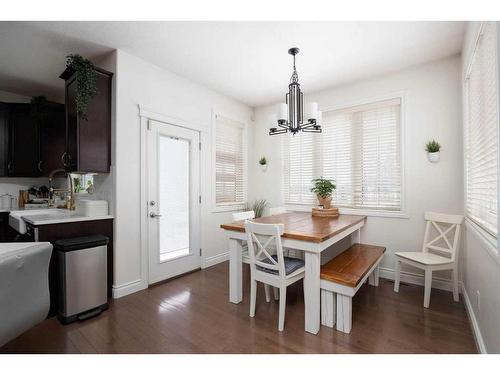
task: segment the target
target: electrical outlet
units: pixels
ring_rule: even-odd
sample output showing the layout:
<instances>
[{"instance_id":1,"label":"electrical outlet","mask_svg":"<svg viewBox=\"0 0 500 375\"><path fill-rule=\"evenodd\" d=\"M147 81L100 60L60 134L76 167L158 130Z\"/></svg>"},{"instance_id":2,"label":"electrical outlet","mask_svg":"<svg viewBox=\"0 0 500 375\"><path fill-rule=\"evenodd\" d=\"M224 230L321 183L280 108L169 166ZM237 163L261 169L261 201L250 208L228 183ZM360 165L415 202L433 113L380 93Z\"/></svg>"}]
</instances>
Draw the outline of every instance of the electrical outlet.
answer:
<instances>
[{"instance_id":1,"label":"electrical outlet","mask_svg":"<svg viewBox=\"0 0 500 375\"><path fill-rule=\"evenodd\" d=\"M481 308L480 305L481 307L480 302L480 293L478 289L477 292L477 307L479 312Z\"/></svg>"}]
</instances>

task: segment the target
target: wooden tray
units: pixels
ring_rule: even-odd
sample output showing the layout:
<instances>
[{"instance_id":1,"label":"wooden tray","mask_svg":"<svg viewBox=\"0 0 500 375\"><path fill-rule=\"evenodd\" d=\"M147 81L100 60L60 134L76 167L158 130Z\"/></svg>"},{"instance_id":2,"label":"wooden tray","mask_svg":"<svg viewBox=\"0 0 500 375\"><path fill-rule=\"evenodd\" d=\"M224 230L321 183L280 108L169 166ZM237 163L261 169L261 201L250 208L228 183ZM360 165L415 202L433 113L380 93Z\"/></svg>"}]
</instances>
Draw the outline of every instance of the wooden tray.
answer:
<instances>
[{"instance_id":1,"label":"wooden tray","mask_svg":"<svg viewBox=\"0 0 500 375\"><path fill-rule=\"evenodd\" d=\"M338 208L333 207L333 208L328 209L318 208L312 208L312 216L321 217L337 217L339 214Z\"/></svg>"}]
</instances>

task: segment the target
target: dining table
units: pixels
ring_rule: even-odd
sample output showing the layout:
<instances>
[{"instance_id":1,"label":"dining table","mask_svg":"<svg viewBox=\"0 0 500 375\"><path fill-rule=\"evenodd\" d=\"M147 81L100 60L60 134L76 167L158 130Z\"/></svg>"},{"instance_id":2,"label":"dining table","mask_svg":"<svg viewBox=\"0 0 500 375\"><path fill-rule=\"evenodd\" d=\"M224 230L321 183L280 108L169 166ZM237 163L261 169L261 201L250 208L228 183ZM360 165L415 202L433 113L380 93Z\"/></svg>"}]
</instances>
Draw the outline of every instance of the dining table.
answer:
<instances>
[{"instance_id":1,"label":"dining table","mask_svg":"<svg viewBox=\"0 0 500 375\"><path fill-rule=\"evenodd\" d=\"M335 217L326 217L312 216L311 212L288 212L280 214L252 219L252 221L259 223L284 225L284 233L282 237L282 247L304 252L305 270L304 285L305 331L316 335L320 328L320 279L321 253L339 241L354 233L356 243L361 243L361 229L365 224L367 216L342 214ZM229 242L229 302L237 304L242 301L242 273L243 263L242 259L243 245L247 238L245 231L244 220L221 225Z\"/></svg>"}]
</instances>

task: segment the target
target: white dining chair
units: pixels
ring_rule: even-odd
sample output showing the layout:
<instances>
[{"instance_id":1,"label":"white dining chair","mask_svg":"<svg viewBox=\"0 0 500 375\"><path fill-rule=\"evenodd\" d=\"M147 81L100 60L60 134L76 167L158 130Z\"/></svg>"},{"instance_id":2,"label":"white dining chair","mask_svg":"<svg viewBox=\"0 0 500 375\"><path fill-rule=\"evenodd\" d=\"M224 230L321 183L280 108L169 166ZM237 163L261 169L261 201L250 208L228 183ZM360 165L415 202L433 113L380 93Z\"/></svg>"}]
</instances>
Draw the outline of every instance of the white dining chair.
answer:
<instances>
[{"instance_id":1,"label":"white dining chair","mask_svg":"<svg viewBox=\"0 0 500 375\"><path fill-rule=\"evenodd\" d=\"M269 214L272 215L277 215L282 214L287 212L287 211L286 207L272 207L270 208L269 209Z\"/></svg>"},{"instance_id":2,"label":"white dining chair","mask_svg":"<svg viewBox=\"0 0 500 375\"><path fill-rule=\"evenodd\" d=\"M235 221L245 220L250 219L254 219L255 217L255 213L252 209L251 211L236 212L232 213L232 220ZM243 247L242 252L242 262L250 265L250 261L248 253L248 248L247 244L245 244L241 247ZM270 289L269 285L264 284L265 293L266 301L270 303ZM274 295L275 299L277 299L276 296L277 292L275 290Z\"/></svg>"},{"instance_id":3,"label":"white dining chair","mask_svg":"<svg viewBox=\"0 0 500 375\"><path fill-rule=\"evenodd\" d=\"M284 232L284 224L265 224L255 223L247 220L245 224L250 262L251 285L250 308L249 317L255 317L257 286L257 282L261 282L266 285L270 285L279 289L279 315L278 330L283 331L284 327L286 300L286 290L288 286L303 278L305 274L305 270L304 261L300 259L284 257L281 236ZM272 243L276 251L276 255L271 255L269 250Z\"/></svg>"},{"instance_id":4,"label":"white dining chair","mask_svg":"<svg viewBox=\"0 0 500 375\"><path fill-rule=\"evenodd\" d=\"M432 272L440 270L452 270L453 295L454 301L459 302L458 281L458 257L460 238L460 229L463 222L463 216L428 212L425 213L426 226L422 251L418 252L396 252L396 263L394 291L399 292L401 262L425 270L424 308L429 308L432 282Z\"/></svg>"}]
</instances>

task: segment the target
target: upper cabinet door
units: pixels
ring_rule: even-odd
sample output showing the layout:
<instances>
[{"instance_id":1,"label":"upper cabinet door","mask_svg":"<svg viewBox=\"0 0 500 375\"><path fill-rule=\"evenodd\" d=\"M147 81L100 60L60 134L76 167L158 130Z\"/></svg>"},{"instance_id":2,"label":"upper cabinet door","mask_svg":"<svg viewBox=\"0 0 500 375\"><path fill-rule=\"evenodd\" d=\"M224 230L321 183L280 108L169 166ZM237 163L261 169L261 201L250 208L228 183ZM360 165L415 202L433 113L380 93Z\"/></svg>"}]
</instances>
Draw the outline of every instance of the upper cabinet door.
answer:
<instances>
[{"instance_id":1,"label":"upper cabinet door","mask_svg":"<svg viewBox=\"0 0 500 375\"><path fill-rule=\"evenodd\" d=\"M64 168L63 155L66 148L65 138L66 140L65 127L65 107L63 104L49 103L47 107L47 113L40 122L40 160L39 164L42 175L47 177L52 170Z\"/></svg>"},{"instance_id":2,"label":"upper cabinet door","mask_svg":"<svg viewBox=\"0 0 500 375\"><path fill-rule=\"evenodd\" d=\"M9 159L8 155L9 147L8 148L9 140L9 133L8 110L8 104L0 102L0 177L4 177L8 176L8 163Z\"/></svg>"},{"instance_id":3,"label":"upper cabinet door","mask_svg":"<svg viewBox=\"0 0 500 375\"><path fill-rule=\"evenodd\" d=\"M42 175L39 166L39 127L37 121L32 117L30 104L22 104L16 103L14 104L9 104L9 147L8 176L17 177L30 177Z\"/></svg>"},{"instance_id":4,"label":"upper cabinet door","mask_svg":"<svg viewBox=\"0 0 500 375\"><path fill-rule=\"evenodd\" d=\"M111 105L112 73L97 69L97 94L90 102L87 109L87 119L82 119L77 116L75 102L78 91L75 72L68 68L61 76L66 82L66 153L63 157L67 171L105 173L109 173L111 162Z\"/></svg>"}]
</instances>

